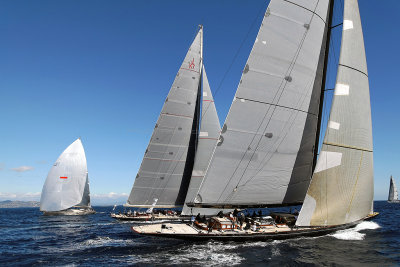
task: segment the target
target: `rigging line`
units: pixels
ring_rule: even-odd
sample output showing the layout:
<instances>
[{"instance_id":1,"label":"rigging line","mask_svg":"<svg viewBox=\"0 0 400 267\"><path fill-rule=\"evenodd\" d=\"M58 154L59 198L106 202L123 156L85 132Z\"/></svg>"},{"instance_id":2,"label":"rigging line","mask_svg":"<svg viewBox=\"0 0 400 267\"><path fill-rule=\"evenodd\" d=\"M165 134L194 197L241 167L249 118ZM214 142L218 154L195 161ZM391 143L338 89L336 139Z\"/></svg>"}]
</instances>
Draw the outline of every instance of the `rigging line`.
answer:
<instances>
[{"instance_id":1,"label":"rigging line","mask_svg":"<svg viewBox=\"0 0 400 267\"><path fill-rule=\"evenodd\" d=\"M308 30L306 30L301 40L294 57L291 62L284 76L290 75L292 72L303 45L308 32ZM252 153L252 154L235 188L237 189L240 183L243 178L245 173L249 166L251 161L253 158L259 146L263 136L260 136L256 146ZM285 79L283 79L276 94L275 95L272 103L276 101L277 104L284 93L287 83L288 82L284 83ZM239 166L243 160L247 152L245 151L239 163L236 167L228 182L223 191L224 192L238 169ZM258 133L269 112L272 106L270 106L264 116L256 132ZM268 121L266 126L264 127L264 133L271 121L273 114L275 113L276 107L273 107L272 114ZM318 6L319 0L318 0L315 7L310 19L309 24L310 24L314 17L316 8ZM230 199L236 191L232 191L227 197L226 200ZM257 135L253 135L252 141L249 143L251 144ZM222 197L222 193L221 195L218 200Z\"/></svg>"},{"instance_id":2,"label":"rigging line","mask_svg":"<svg viewBox=\"0 0 400 267\"><path fill-rule=\"evenodd\" d=\"M218 86L213 95L214 100L216 96L221 88L224 81L232 67L238 56L240 51L242 48L246 40L247 40L259 17L261 12L264 10L264 2L263 4L254 20L253 21L249 29L241 43L233 58L233 59L228 68L224 74ZM208 106L204 112L204 116L208 110Z\"/></svg>"}]
</instances>

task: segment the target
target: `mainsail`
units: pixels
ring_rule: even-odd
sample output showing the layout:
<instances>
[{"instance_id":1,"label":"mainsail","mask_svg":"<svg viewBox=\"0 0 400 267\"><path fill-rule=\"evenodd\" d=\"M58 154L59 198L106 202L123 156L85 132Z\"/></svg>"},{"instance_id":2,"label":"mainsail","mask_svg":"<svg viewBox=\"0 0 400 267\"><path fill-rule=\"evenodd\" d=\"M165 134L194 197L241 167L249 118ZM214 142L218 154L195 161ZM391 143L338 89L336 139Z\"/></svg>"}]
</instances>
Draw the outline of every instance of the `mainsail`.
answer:
<instances>
[{"instance_id":1,"label":"mainsail","mask_svg":"<svg viewBox=\"0 0 400 267\"><path fill-rule=\"evenodd\" d=\"M202 81L203 79L202 86L203 89L202 94L202 105L200 129L197 148L194 165L189 187L186 198L185 203L192 202L196 195L203 179L208 165L210 161L214 148L220 134L221 128L214 101L205 71L204 65L203 64ZM219 210L215 209L190 208L185 204L182 211L182 215L195 214L200 213L203 215L213 215L217 214Z\"/></svg>"},{"instance_id":2,"label":"mainsail","mask_svg":"<svg viewBox=\"0 0 400 267\"><path fill-rule=\"evenodd\" d=\"M296 223L299 226L320 226L345 224L365 218L371 211L373 199L373 157L372 130L369 89L368 76L361 22L357 0L344 0L344 6L342 40L337 78L328 126L311 182L302 208Z\"/></svg>"},{"instance_id":3,"label":"mainsail","mask_svg":"<svg viewBox=\"0 0 400 267\"><path fill-rule=\"evenodd\" d=\"M260 205L285 205L302 203L310 182L314 159L314 148L316 141L322 79L322 69L325 57L329 0L317 0L287 1L271 0L263 19L262 23L245 68L210 164L203 182L194 202L195 207L248 207Z\"/></svg>"},{"instance_id":4,"label":"mainsail","mask_svg":"<svg viewBox=\"0 0 400 267\"><path fill-rule=\"evenodd\" d=\"M398 198L398 193L396 185L392 176L391 175L390 184L389 192L388 201L396 201L400 200Z\"/></svg>"},{"instance_id":5,"label":"mainsail","mask_svg":"<svg viewBox=\"0 0 400 267\"><path fill-rule=\"evenodd\" d=\"M71 145L67 147L54 164L47 177L44 185L42 191L40 203L40 211L58 211L67 209L79 204L86 207L90 206L90 202L87 166L85 153L80 139L76 139Z\"/></svg>"},{"instance_id":6,"label":"mainsail","mask_svg":"<svg viewBox=\"0 0 400 267\"><path fill-rule=\"evenodd\" d=\"M200 81L202 65L202 47L203 33L201 26L176 76L162 109L156 124L129 197L126 206L145 207L151 207L157 198L156 207L172 208L183 205L189 184L193 166L197 139L199 112L200 105L199 104L201 83Z\"/></svg>"}]
</instances>

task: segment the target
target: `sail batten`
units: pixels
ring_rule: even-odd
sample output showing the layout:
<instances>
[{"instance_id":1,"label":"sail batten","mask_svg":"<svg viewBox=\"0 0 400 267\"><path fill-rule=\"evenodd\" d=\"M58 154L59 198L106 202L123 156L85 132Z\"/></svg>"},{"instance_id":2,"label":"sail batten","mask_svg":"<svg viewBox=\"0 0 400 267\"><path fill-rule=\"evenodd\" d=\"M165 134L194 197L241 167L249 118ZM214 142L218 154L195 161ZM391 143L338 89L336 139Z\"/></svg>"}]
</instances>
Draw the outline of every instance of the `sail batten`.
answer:
<instances>
[{"instance_id":1,"label":"sail batten","mask_svg":"<svg viewBox=\"0 0 400 267\"><path fill-rule=\"evenodd\" d=\"M323 41L327 26L325 22L328 15L328 0L312 1L283 1L271 0L263 19L260 29L245 67L237 90L205 177L195 202L200 206L204 204L241 206L244 202L249 204L281 205L302 203L310 180L314 155L313 150L318 118L319 100L316 105L310 100L319 99L321 89L320 85L322 77L317 70L321 60L321 51L324 47ZM295 194L286 194L289 188L301 193ZM302 140L302 135L306 135L309 142ZM305 158L302 162L296 158Z\"/></svg>"},{"instance_id":2,"label":"sail batten","mask_svg":"<svg viewBox=\"0 0 400 267\"><path fill-rule=\"evenodd\" d=\"M199 90L201 82L200 80L202 61L202 26L198 32L188 51L182 64L180 67L163 106L153 132L134 183L131 193L125 206L131 206L144 207L151 206L156 198L156 207L175 207L182 206L185 198L187 189L190 179L191 170L193 166L194 155L196 147L198 118L199 114Z\"/></svg>"},{"instance_id":3,"label":"sail batten","mask_svg":"<svg viewBox=\"0 0 400 267\"><path fill-rule=\"evenodd\" d=\"M370 214L373 200L373 150L371 113L368 76L361 22L357 0L345 0L344 5L342 41L339 61L337 78L328 126L310 185L303 206L296 224L300 226L319 226L347 224L364 218Z\"/></svg>"}]
</instances>

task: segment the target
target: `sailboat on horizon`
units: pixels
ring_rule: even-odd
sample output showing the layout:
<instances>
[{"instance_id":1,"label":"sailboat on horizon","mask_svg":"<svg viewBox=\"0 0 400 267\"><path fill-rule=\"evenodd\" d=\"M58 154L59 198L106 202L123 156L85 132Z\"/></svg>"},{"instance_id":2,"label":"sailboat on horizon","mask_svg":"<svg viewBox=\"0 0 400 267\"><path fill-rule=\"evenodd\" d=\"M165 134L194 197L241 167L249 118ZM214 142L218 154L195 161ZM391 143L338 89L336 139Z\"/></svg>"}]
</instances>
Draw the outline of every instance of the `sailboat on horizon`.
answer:
<instances>
[{"instance_id":1,"label":"sailboat on horizon","mask_svg":"<svg viewBox=\"0 0 400 267\"><path fill-rule=\"evenodd\" d=\"M49 172L42 190L40 202L40 211L42 211L44 215L85 215L95 213L90 202L90 195L89 182L86 157L80 137L71 144L67 147L59 157Z\"/></svg>"},{"instance_id":2,"label":"sailboat on horizon","mask_svg":"<svg viewBox=\"0 0 400 267\"><path fill-rule=\"evenodd\" d=\"M234 218L220 216L211 218L206 224L198 222L192 225L183 223L158 224L145 226L132 226L132 231L146 235L197 240L215 239L220 240L261 240L323 235L330 232L354 226L360 222L374 217L378 214L373 211L373 155L372 130L368 75L361 21L357 0L344 0L341 48L333 99L324 139L318 156L318 148L326 81L330 36L332 25L334 0L306 1L302 0L292 1L271 0L265 14L231 106L201 185L197 193L187 206L201 208L235 208L240 209L302 205L299 215L277 214L273 223L268 220L248 218L244 227Z\"/></svg>"},{"instance_id":3,"label":"sailboat on horizon","mask_svg":"<svg viewBox=\"0 0 400 267\"><path fill-rule=\"evenodd\" d=\"M394 180L392 176L390 178L390 185L388 199L388 203L400 203L400 201L398 197L398 191Z\"/></svg>"}]
</instances>

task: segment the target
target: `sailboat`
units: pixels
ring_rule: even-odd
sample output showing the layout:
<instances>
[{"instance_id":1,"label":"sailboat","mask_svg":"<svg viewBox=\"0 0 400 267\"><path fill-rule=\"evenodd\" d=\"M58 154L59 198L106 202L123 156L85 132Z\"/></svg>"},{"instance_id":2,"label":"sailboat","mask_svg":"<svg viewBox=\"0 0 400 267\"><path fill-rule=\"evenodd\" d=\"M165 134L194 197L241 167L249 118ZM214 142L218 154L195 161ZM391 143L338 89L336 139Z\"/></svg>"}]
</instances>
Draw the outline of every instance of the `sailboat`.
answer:
<instances>
[{"instance_id":1,"label":"sailboat","mask_svg":"<svg viewBox=\"0 0 400 267\"><path fill-rule=\"evenodd\" d=\"M391 203L400 203L400 201L398 197L398 193L396 185L394 180L392 176L391 175L390 181L390 185L388 198L388 202Z\"/></svg>"},{"instance_id":2,"label":"sailboat","mask_svg":"<svg viewBox=\"0 0 400 267\"><path fill-rule=\"evenodd\" d=\"M182 208L186 200L196 193L201 182L212 153L214 145L217 143L220 130L220 126L213 99L203 64L203 27L199 26L197 34L189 49L172 85L157 121L130 194L125 207L148 208L145 212L133 212L121 214L112 213L111 217L122 220L143 221L177 220L182 219L175 211L169 210L161 212L154 212L155 209L169 209ZM190 216L194 211L185 206L182 215ZM202 213L219 212L211 209L204 209Z\"/></svg>"},{"instance_id":3,"label":"sailboat","mask_svg":"<svg viewBox=\"0 0 400 267\"><path fill-rule=\"evenodd\" d=\"M80 137L67 147L59 157L49 172L42 190L40 205L40 209L44 215L83 215L95 213L90 203L90 197L89 182L86 158L83 146Z\"/></svg>"},{"instance_id":4,"label":"sailboat","mask_svg":"<svg viewBox=\"0 0 400 267\"><path fill-rule=\"evenodd\" d=\"M354 226L363 220L370 219L377 215L373 210L373 157L372 130L368 75L361 22L357 0L344 0L341 50L333 99L324 139L318 156L319 136L322 130L321 124L331 30L338 25L332 26L334 0L305 1L301 0L291 1L271 0L265 13L256 39L245 67L234 98L200 188L188 206L207 208L254 208L291 206L303 204L299 214L276 214L274 223L269 220L246 218L244 227L233 217L213 217L205 224L162 224L143 226L131 226L134 232L146 235L198 240L210 239L225 240L261 240L323 235L330 232Z\"/></svg>"}]
</instances>

